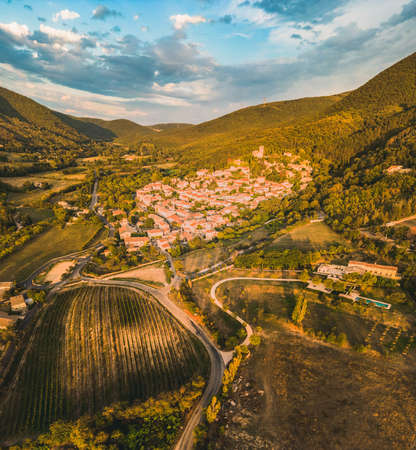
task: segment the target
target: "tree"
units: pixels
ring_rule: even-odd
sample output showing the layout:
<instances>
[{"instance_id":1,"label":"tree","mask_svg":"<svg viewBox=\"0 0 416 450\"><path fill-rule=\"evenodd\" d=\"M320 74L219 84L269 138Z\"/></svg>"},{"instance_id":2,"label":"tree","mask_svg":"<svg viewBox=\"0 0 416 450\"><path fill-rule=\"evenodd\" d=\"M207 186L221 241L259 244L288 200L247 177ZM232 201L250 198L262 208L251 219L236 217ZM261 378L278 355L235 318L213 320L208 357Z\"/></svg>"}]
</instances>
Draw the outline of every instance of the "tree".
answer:
<instances>
[{"instance_id":1,"label":"tree","mask_svg":"<svg viewBox=\"0 0 416 450\"><path fill-rule=\"evenodd\" d=\"M215 421L221 407L220 401L218 400L216 396L213 396L212 400L210 404L207 408L206 411L206 418L208 423L211 423Z\"/></svg>"},{"instance_id":2,"label":"tree","mask_svg":"<svg viewBox=\"0 0 416 450\"><path fill-rule=\"evenodd\" d=\"M253 335L250 336L250 344L252 344L254 346L258 346L261 342L261 337L253 334Z\"/></svg>"},{"instance_id":3,"label":"tree","mask_svg":"<svg viewBox=\"0 0 416 450\"><path fill-rule=\"evenodd\" d=\"M55 206L53 210L56 219L59 224L65 224L68 218L68 212L64 208L57 206Z\"/></svg>"},{"instance_id":4,"label":"tree","mask_svg":"<svg viewBox=\"0 0 416 450\"><path fill-rule=\"evenodd\" d=\"M298 295L296 298L296 303L291 316L293 322L297 325L301 325L307 310L307 300L303 294L302 295Z\"/></svg>"},{"instance_id":5,"label":"tree","mask_svg":"<svg viewBox=\"0 0 416 450\"><path fill-rule=\"evenodd\" d=\"M306 269L300 274L299 279L302 281L307 282L310 278L308 271Z\"/></svg>"}]
</instances>

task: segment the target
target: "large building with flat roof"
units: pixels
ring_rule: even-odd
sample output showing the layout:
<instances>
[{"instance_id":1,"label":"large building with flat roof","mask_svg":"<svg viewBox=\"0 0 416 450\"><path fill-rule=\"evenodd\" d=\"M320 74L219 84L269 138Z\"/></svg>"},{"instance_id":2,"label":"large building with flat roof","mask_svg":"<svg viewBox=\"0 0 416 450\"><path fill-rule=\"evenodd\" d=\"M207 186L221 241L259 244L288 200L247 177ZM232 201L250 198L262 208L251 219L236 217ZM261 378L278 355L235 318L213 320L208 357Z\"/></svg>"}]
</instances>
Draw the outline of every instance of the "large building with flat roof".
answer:
<instances>
[{"instance_id":1,"label":"large building with flat roof","mask_svg":"<svg viewBox=\"0 0 416 450\"><path fill-rule=\"evenodd\" d=\"M348 267L359 272L368 272L374 275L387 278L394 279L398 279L400 278L398 274L398 268L395 266L380 265L357 261L349 261Z\"/></svg>"}]
</instances>

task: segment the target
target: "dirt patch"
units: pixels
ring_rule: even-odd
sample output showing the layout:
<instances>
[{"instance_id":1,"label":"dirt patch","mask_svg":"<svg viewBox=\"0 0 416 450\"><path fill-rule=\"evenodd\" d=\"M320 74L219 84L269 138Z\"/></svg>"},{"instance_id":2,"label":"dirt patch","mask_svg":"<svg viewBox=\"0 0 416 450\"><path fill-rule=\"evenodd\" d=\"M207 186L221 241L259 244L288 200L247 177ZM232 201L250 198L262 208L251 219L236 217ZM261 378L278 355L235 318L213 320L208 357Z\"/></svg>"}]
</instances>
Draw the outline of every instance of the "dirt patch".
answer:
<instances>
[{"instance_id":1,"label":"dirt patch","mask_svg":"<svg viewBox=\"0 0 416 450\"><path fill-rule=\"evenodd\" d=\"M137 278L139 279L153 282L166 284L166 280L165 273L163 268L152 266L148 266L150 267L145 267L121 273L111 278Z\"/></svg>"},{"instance_id":2,"label":"dirt patch","mask_svg":"<svg viewBox=\"0 0 416 450\"><path fill-rule=\"evenodd\" d=\"M394 359L376 358L321 344L285 330L279 330L265 340L251 358L244 362L234 386L230 399L226 401L219 422L223 427L215 438L217 448L235 448L244 449L261 448L284 449L412 449L416 440L416 388L414 367Z\"/></svg>"},{"instance_id":3,"label":"dirt patch","mask_svg":"<svg viewBox=\"0 0 416 450\"><path fill-rule=\"evenodd\" d=\"M68 261L63 261L56 264L52 267L46 275L45 278L45 282L55 283L60 281L62 277L63 274L67 272L67 271L75 262L74 260L70 260Z\"/></svg>"}]
</instances>

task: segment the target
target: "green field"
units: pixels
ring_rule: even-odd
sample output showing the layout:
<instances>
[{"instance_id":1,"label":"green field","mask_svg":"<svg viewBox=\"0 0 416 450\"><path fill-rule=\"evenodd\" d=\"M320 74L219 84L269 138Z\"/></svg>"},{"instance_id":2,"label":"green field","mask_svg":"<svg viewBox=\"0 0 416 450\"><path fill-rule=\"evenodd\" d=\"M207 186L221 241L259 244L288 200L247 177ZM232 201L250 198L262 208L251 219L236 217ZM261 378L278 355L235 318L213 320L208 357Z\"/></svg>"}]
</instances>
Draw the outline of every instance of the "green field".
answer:
<instances>
[{"instance_id":1,"label":"green field","mask_svg":"<svg viewBox=\"0 0 416 450\"><path fill-rule=\"evenodd\" d=\"M9 193L8 197L9 201L18 205L25 205L30 206L35 202L40 201L44 196L54 192L59 192L62 190L81 183L85 180L85 174L81 173L73 174L65 174L61 171L52 172L44 172L32 175L20 177L0 177L0 181L4 182L16 187L22 187L25 182L30 182L34 183L39 182L48 182L52 187L46 190L38 189L26 192Z\"/></svg>"},{"instance_id":2,"label":"green field","mask_svg":"<svg viewBox=\"0 0 416 450\"><path fill-rule=\"evenodd\" d=\"M312 223L298 227L286 234L276 239L270 246L277 249L298 248L304 250L316 250L328 247L328 246L336 244L345 244L344 239L339 235L333 231L324 223L320 222L316 223Z\"/></svg>"},{"instance_id":3,"label":"green field","mask_svg":"<svg viewBox=\"0 0 416 450\"><path fill-rule=\"evenodd\" d=\"M92 415L107 405L120 401L144 400L160 393L178 389L197 375L204 374L208 366L208 358L203 346L154 300L145 294L119 287L82 287L63 292L55 297L41 312L33 331L33 337L22 343L13 363L1 376L0 423L0 441L34 435L47 429L49 424L59 419L73 420L84 414Z\"/></svg>"},{"instance_id":4,"label":"green field","mask_svg":"<svg viewBox=\"0 0 416 450\"><path fill-rule=\"evenodd\" d=\"M55 227L36 237L14 253L8 257L0 261L0 281L23 280L39 267L50 259L81 250L97 233L103 226L87 223L77 223L63 228Z\"/></svg>"},{"instance_id":5,"label":"green field","mask_svg":"<svg viewBox=\"0 0 416 450\"><path fill-rule=\"evenodd\" d=\"M18 209L18 212L29 215L32 220L33 224L34 223L48 219L53 217L54 215L53 210L44 208L39 208L23 207Z\"/></svg>"}]
</instances>

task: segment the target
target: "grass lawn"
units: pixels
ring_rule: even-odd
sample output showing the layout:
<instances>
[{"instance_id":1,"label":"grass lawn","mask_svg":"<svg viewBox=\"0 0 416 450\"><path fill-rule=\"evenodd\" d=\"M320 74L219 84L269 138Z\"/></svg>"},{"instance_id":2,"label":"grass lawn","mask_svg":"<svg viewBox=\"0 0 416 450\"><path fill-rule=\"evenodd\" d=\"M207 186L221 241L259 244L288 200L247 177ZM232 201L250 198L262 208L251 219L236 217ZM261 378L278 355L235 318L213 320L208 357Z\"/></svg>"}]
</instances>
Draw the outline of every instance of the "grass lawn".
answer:
<instances>
[{"instance_id":1,"label":"grass lawn","mask_svg":"<svg viewBox=\"0 0 416 450\"><path fill-rule=\"evenodd\" d=\"M315 250L324 248L334 244L345 244L344 239L339 235L333 231L324 223L319 222L317 223L311 223L295 228L288 233L274 240L270 247L279 249L298 248L304 250Z\"/></svg>"},{"instance_id":2,"label":"grass lawn","mask_svg":"<svg viewBox=\"0 0 416 450\"><path fill-rule=\"evenodd\" d=\"M40 266L50 259L81 250L96 234L101 227L101 225L78 223L62 229L58 227L54 227L30 241L23 247L8 257L0 261L0 281L20 280L24 279Z\"/></svg>"}]
</instances>

